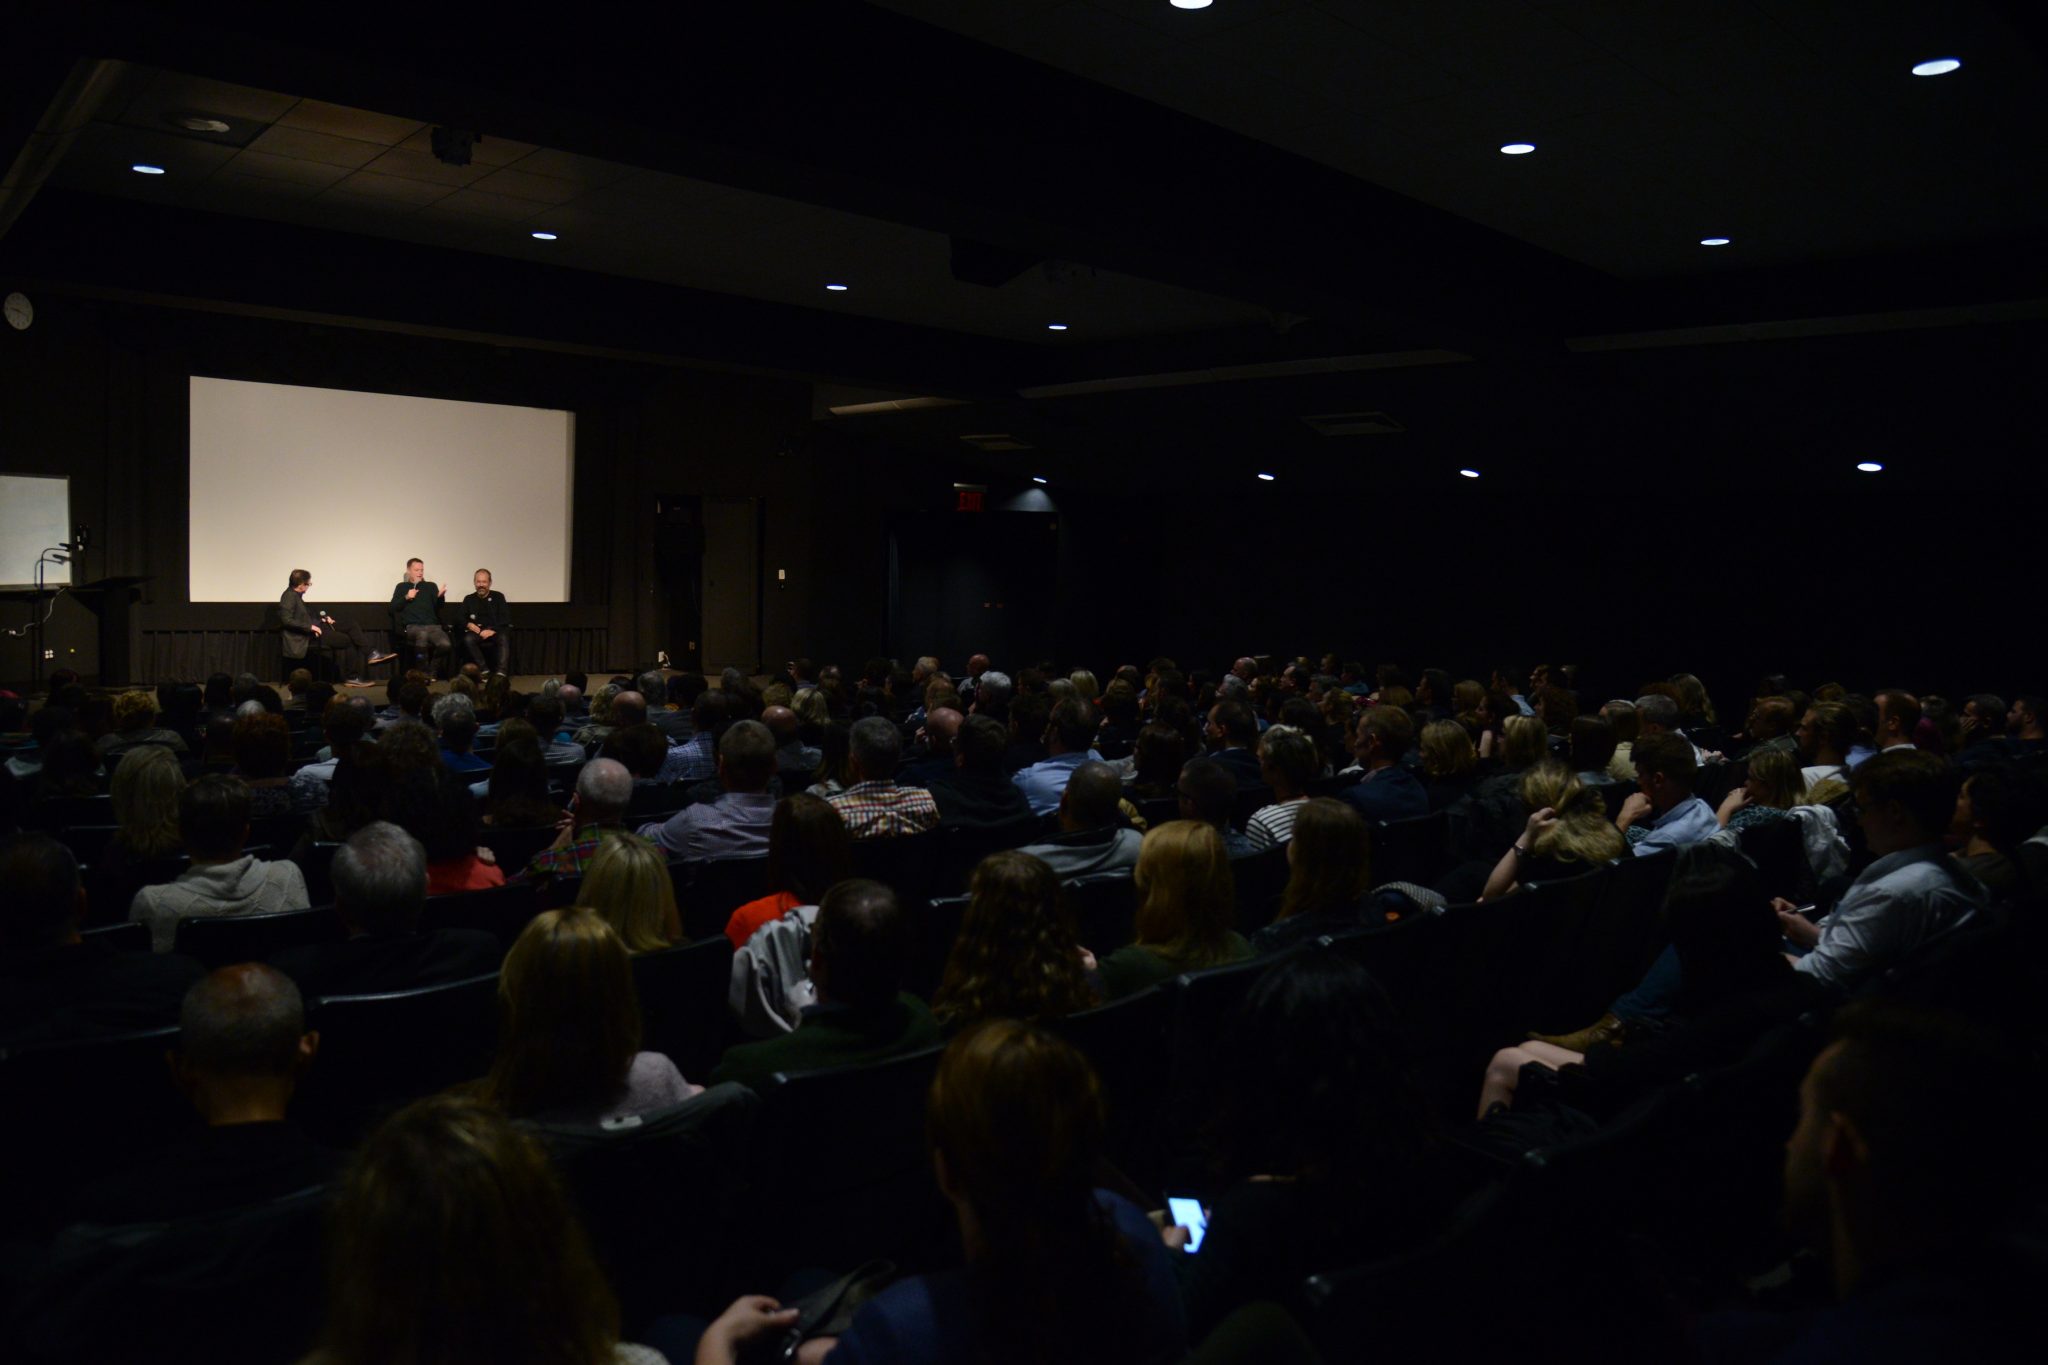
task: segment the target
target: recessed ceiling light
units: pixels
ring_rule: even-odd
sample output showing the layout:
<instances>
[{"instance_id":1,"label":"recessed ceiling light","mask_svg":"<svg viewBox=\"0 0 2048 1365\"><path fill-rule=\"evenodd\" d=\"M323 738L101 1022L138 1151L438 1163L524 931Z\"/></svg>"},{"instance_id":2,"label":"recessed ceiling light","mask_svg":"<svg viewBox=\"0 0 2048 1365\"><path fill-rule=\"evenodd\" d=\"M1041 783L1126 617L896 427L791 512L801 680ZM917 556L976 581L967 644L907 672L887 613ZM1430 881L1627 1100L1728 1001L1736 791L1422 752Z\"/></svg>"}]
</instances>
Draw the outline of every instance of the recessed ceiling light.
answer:
<instances>
[{"instance_id":1,"label":"recessed ceiling light","mask_svg":"<svg viewBox=\"0 0 2048 1365\"><path fill-rule=\"evenodd\" d=\"M1469 479L1476 479L1481 477L1480 471L1470 468L1463 468L1458 471L1460 475Z\"/></svg>"},{"instance_id":2,"label":"recessed ceiling light","mask_svg":"<svg viewBox=\"0 0 2048 1365\"><path fill-rule=\"evenodd\" d=\"M130 166L131 171L146 175L162 175L166 173L163 167L142 163L136 163Z\"/></svg>"},{"instance_id":3,"label":"recessed ceiling light","mask_svg":"<svg viewBox=\"0 0 2048 1365\"><path fill-rule=\"evenodd\" d=\"M1724 237L1707 237L1699 240L1700 245L1708 247L1718 247L1730 244L1731 239Z\"/></svg>"},{"instance_id":4,"label":"recessed ceiling light","mask_svg":"<svg viewBox=\"0 0 2048 1365\"><path fill-rule=\"evenodd\" d=\"M1856 465L1857 471L1868 473L1881 472L1884 467L1882 463L1874 461L1863 461Z\"/></svg>"},{"instance_id":5,"label":"recessed ceiling light","mask_svg":"<svg viewBox=\"0 0 2048 1365\"><path fill-rule=\"evenodd\" d=\"M1047 484L1048 480L1042 476L1032 476L1032 482L1036 484L1043 485Z\"/></svg>"},{"instance_id":6,"label":"recessed ceiling light","mask_svg":"<svg viewBox=\"0 0 2048 1365\"><path fill-rule=\"evenodd\" d=\"M1523 142L1513 142L1500 147L1500 152L1505 155L1515 156L1526 155L1536 150L1535 144Z\"/></svg>"},{"instance_id":7,"label":"recessed ceiling light","mask_svg":"<svg viewBox=\"0 0 2048 1365\"><path fill-rule=\"evenodd\" d=\"M532 231L531 235L534 239L542 241L553 241L558 240L558 234L548 231L538 231Z\"/></svg>"},{"instance_id":8,"label":"recessed ceiling light","mask_svg":"<svg viewBox=\"0 0 2048 1365\"><path fill-rule=\"evenodd\" d=\"M1060 323L1047 323L1047 330L1056 331L1065 331L1069 329L1068 324Z\"/></svg>"},{"instance_id":9,"label":"recessed ceiling light","mask_svg":"<svg viewBox=\"0 0 2048 1365\"><path fill-rule=\"evenodd\" d=\"M1208 8L1214 0L1170 0L1172 7L1184 10L1198 10Z\"/></svg>"},{"instance_id":10,"label":"recessed ceiling light","mask_svg":"<svg viewBox=\"0 0 2048 1365\"><path fill-rule=\"evenodd\" d=\"M213 134L230 132L230 124L225 120L209 115L194 113L172 113L165 116L167 120L175 126L194 132Z\"/></svg>"},{"instance_id":11,"label":"recessed ceiling light","mask_svg":"<svg viewBox=\"0 0 2048 1365\"><path fill-rule=\"evenodd\" d=\"M1260 472L1255 476L1261 481L1268 482L1272 482L1276 480L1276 476L1268 472Z\"/></svg>"},{"instance_id":12,"label":"recessed ceiling light","mask_svg":"<svg viewBox=\"0 0 2048 1365\"><path fill-rule=\"evenodd\" d=\"M846 284L840 283L829 283L825 285L825 289L830 292L845 292L850 288Z\"/></svg>"},{"instance_id":13,"label":"recessed ceiling light","mask_svg":"<svg viewBox=\"0 0 2048 1365\"><path fill-rule=\"evenodd\" d=\"M1919 62L1910 69L1914 76L1925 77L1945 75L1958 70L1962 64L1958 58L1946 57Z\"/></svg>"}]
</instances>

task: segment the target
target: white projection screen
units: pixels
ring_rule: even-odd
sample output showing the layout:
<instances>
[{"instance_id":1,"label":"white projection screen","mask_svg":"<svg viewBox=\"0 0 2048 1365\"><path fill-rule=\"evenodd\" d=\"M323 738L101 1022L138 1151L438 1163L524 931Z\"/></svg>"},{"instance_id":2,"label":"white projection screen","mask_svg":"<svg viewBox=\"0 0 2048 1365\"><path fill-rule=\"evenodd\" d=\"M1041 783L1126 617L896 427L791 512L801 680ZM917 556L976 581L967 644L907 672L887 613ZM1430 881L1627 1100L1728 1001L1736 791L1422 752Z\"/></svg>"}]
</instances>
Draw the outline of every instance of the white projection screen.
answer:
<instances>
[{"instance_id":1,"label":"white projection screen","mask_svg":"<svg viewBox=\"0 0 2048 1365\"><path fill-rule=\"evenodd\" d=\"M424 559L428 578L447 586L451 605L469 592L472 573L484 566L511 603L569 601L575 415L568 411L199 377L190 379L190 599L194 602L275 602L295 567L313 574L313 602L386 602L412 556Z\"/></svg>"}]
</instances>

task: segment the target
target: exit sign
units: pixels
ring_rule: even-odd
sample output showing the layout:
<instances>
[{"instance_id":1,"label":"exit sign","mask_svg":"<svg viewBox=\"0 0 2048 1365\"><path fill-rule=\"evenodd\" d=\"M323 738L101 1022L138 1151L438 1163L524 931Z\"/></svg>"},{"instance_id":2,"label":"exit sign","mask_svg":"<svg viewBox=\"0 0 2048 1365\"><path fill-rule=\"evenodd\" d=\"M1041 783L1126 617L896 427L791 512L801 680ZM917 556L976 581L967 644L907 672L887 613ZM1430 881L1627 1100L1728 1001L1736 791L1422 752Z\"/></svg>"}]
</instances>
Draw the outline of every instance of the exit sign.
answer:
<instances>
[{"instance_id":1,"label":"exit sign","mask_svg":"<svg viewBox=\"0 0 2048 1365\"><path fill-rule=\"evenodd\" d=\"M956 511L966 513L978 513L985 510L985 491L980 489L956 488Z\"/></svg>"}]
</instances>

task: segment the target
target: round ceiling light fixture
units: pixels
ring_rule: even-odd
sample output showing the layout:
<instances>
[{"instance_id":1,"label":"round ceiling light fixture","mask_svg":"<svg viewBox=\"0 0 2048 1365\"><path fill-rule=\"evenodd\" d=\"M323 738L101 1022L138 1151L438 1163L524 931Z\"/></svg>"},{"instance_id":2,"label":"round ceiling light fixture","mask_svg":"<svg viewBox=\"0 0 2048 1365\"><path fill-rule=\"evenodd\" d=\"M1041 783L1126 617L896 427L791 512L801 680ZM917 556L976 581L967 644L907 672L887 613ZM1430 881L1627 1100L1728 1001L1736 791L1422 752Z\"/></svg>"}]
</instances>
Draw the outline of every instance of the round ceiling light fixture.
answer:
<instances>
[{"instance_id":1,"label":"round ceiling light fixture","mask_svg":"<svg viewBox=\"0 0 2048 1365\"><path fill-rule=\"evenodd\" d=\"M1524 142L1512 142L1503 145L1498 149L1502 154L1512 156L1519 156L1533 153L1536 149L1535 144Z\"/></svg>"},{"instance_id":2,"label":"round ceiling light fixture","mask_svg":"<svg viewBox=\"0 0 2048 1365\"><path fill-rule=\"evenodd\" d=\"M553 241L558 240L558 234L550 231L540 230L536 230L530 234L535 240L544 241Z\"/></svg>"},{"instance_id":3,"label":"round ceiling light fixture","mask_svg":"<svg viewBox=\"0 0 2048 1365\"><path fill-rule=\"evenodd\" d=\"M1470 479L1477 479L1481 477L1480 471L1472 468L1461 468L1458 472L1461 476Z\"/></svg>"},{"instance_id":4,"label":"round ceiling light fixture","mask_svg":"<svg viewBox=\"0 0 2048 1365\"><path fill-rule=\"evenodd\" d=\"M159 176L166 173L163 167L145 163L134 163L130 168L133 172L146 175Z\"/></svg>"},{"instance_id":5,"label":"round ceiling light fixture","mask_svg":"<svg viewBox=\"0 0 2048 1365\"><path fill-rule=\"evenodd\" d=\"M847 292L849 286L842 283L827 283L824 287L829 292Z\"/></svg>"},{"instance_id":6,"label":"round ceiling light fixture","mask_svg":"<svg viewBox=\"0 0 2048 1365\"><path fill-rule=\"evenodd\" d=\"M1929 77L1945 75L1960 69L1962 64L1958 58L1944 57L1920 62L1911 67L1911 74L1917 77Z\"/></svg>"},{"instance_id":7,"label":"round ceiling light fixture","mask_svg":"<svg viewBox=\"0 0 2048 1365\"><path fill-rule=\"evenodd\" d=\"M1269 472L1259 472L1256 476L1258 480L1265 482L1272 482L1276 481L1276 476Z\"/></svg>"},{"instance_id":8,"label":"round ceiling light fixture","mask_svg":"<svg viewBox=\"0 0 2048 1365\"><path fill-rule=\"evenodd\" d=\"M1046 323L1047 330L1059 332L1063 332L1070 329L1068 324L1062 323Z\"/></svg>"},{"instance_id":9,"label":"round ceiling light fixture","mask_svg":"<svg viewBox=\"0 0 2048 1365\"><path fill-rule=\"evenodd\" d=\"M1198 10L1208 8L1214 0L1169 0L1173 8L1184 10Z\"/></svg>"},{"instance_id":10,"label":"round ceiling light fixture","mask_svg":"<svg viewBox=\"0 0 2048 1365\"><path fill-rule=\"evenodd\" d=\"M1716 247L1725 246L1731 244L1731 239L1726 237L1706 237L1698 240L1700 245L1706 247Z\"/></svg>"},{"instance_id":11,"label":"round ceiling light fixture","mask_svg":"<svg viewBox=\"0 0 2048 1365\"><path fill-rule=\"evenodd\" d=\"M1883 464L1876 461L1867 460L1858 463L1856 467L1858 471L1868 473L1881 472L1884 468Z\"/></svg>"},{"instance_id":12,"label":"round ceiling light fixture","mask_svg":"<svg viewBox=\"0 0 2048 1365\"><path fill-rule=\"evenodd\" d=\"M207 114L192 112L173 112L165 115L166 121L177 127L196 133L219 134L231 131L231 126L226 120Z\"/></svg>"},{"instance_id":13,"label":"round ceiling light fixture","mask_svg":"<svg viewBox=\"0 0 2048 1365\"><path fill-rule=\"evenodd\" d=\"M1031 476L1031 480L1034 484L1041 485L1046 485L1049 481L1043 476Z\"/></svg>"}]
</instances>

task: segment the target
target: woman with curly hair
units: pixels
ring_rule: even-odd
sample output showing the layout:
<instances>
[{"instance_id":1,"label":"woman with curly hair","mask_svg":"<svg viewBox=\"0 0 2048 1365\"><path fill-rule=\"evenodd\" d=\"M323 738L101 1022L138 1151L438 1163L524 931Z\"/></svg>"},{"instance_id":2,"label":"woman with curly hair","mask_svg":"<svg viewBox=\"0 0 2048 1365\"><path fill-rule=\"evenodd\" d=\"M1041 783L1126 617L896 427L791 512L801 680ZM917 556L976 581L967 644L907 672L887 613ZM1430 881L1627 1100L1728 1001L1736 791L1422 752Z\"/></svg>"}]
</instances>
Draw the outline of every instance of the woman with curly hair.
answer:
<instances>
[{"instance_id":1,"label":"woman with curly hair","mask_svg":"<svg viewBox=\"0 0 2048 1365\"><path fill-rule=\"evenodd\" d=\"M1052 869L1038 858L1015 850L991 854L976 867L971 879L969 904L933 1003L933 1013L945 1029L956 1031L988 1018L1010 1018L1038 1022L1053 1021L1097 1003L1097 992L1089 977L1097 964L1076 939L1072 917Z\"/></svg>"},{"instance_id":2,"label":"woman with curly hair","mask_svg":"<svg viewBox=\"0 0 2048 1365\"><path fill-rule=\"evenodd\" d=\"M1521 799L1532 809L1522 832L1502 856L1489 877L1480 898L1489 902L1510 894L1525 882L1554 880L1586 872L1626 853L1628 844L1609 817L1601 793L1588 786L1563 763L1551 762L1530 769L1520 780Z\"/></svg>"}]
</instances>

